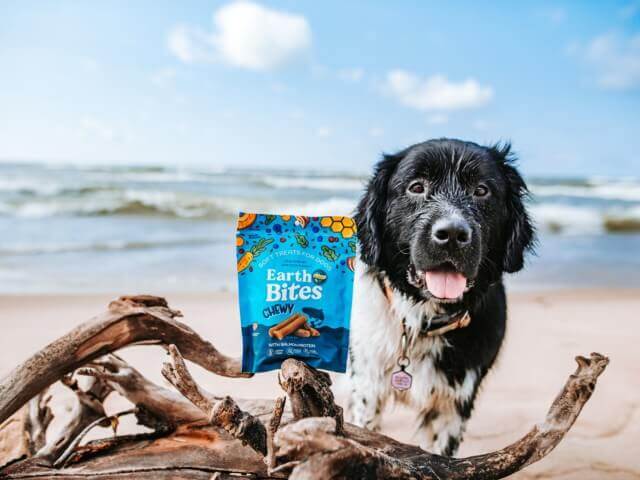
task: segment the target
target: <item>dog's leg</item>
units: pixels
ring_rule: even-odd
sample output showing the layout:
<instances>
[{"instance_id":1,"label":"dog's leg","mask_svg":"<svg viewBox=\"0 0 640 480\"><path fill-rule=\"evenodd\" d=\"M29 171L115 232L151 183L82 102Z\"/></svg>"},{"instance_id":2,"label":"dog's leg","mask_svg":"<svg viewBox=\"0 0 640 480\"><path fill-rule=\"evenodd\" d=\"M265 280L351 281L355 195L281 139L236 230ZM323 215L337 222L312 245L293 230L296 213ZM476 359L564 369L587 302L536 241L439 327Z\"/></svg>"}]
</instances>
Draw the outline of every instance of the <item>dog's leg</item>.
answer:
<instances>
[{"instance_id":1,"label":"dog's leg","mask_svg":"<svg viewBox=\"0 0 640 480\"><path fill-rule=\"evenodd\" d=\"M366 362L360 362L353 360L353 355L351 355L349 364L350 396L348 402L347 415L348 421L354 424L377 432L380 428L382 414L388 394L385 389L385 383L379 371L369 368Z\"/></svg>"},{"instance_id":2,"label":"dog's leg","mask_svg":"<svg viewBox=\"0 0 640 480\"><path fill-rule=\"evenodd\" d=\"M381 424L382 412L385 405L385 396L381 390L375 387L373 382L361 381L357 383L353 382L351 394L348 404L348 413L349 421L354 424L368 429L374 431L379 431Z\"/></svg>"},{"instance_id":3,"label":"dog's leg","mask_svg":"<svg viewBox=\"0 0 640 480\"><path fill-rule=\"evenodd\" d=\"M478 387L481 380L474 371L468 371L463 382L446 394L436 396L431 404L420 413L420 425L418 432L421 447L430 452L447 456L455 455L462 440L466 425L471 414Z\"/></svg>"},{"instance_id":4,"label":"dog's leg","mask_svg":"<svg viewBox=\"0 0 640 480\"><path fill-rule=\"evenodd\" d=\"M435 454L450 456L454 456L462 440L467 419L462 416L457 410L454 405L448 405L441 402L428 411L421 413L420 420L420 425L417 434L421 448Z\"/></svg>"}]
</instances>

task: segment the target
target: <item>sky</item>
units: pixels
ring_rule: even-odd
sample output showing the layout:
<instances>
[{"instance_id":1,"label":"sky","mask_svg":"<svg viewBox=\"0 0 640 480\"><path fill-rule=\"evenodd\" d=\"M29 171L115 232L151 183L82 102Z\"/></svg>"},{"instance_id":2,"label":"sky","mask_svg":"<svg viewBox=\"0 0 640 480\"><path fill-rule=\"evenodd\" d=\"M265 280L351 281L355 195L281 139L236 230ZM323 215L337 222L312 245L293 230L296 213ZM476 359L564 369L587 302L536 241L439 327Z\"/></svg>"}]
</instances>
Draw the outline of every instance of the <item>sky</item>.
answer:
<instances>
[{"instance_id":1,"label":"sky","mask_svg":"<svg viewBox=\"0 0 640 480\"><path fill-rule=\"evenodd\" d=\"M0 2L0 162L31 161L89 164L165 164L170 166L292 168L366 172L381 155L430 138L448 136L484 143L511 141L525 174L579 176L640 176L640 1L510 2L479 2L375 1L150 1L58 1L6 0Z\"/></svg>"}]
</instances>

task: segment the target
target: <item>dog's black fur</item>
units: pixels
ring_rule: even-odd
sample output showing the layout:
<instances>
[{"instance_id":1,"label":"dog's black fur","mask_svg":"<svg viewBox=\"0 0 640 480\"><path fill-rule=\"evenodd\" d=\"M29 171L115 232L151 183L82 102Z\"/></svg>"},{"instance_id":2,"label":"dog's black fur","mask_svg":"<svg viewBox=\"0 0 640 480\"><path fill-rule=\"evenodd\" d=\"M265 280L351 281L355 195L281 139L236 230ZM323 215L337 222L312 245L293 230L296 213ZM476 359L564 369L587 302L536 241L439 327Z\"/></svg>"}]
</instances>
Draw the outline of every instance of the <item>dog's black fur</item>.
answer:
<instances>
[{"instance_id":1,"label":"dog's black fur","mask_svg":"<svg viewBox=\"0 0 640 480\"><path fill-rule=\"evenodd\" d=\"M523 201L527 194L526 184L514 166L514 157L509 144L486 147L454 139L437 139L414 145L396 154L384 156L377 166L357 209L356 218L361 249L361 259L376 275L387 278L393 287L417 302L432 300L438 302L420 282L415 281L415 272L443 269L456 270L468 278L468 289L460 299L439 304L450 313L464 308L469 310L472 320L468 327L447 333L446 337L452 348L446 348L437 360L436 368L445 374L451 385L462 382L466 371L472 367L479 372L478 384L494 362L504 337L506 317L506 302L502 276L522 269L526 252L533 249L535 233ZM465 248L443 249L431 242L433 222L452 213L469 225L471 239ZM456 406L464 420L470 416L472 400ZM422 183L424 191L416 194L408 190L414 182ZM452 445L451 452L458 446Z\"/></svg>"}]
</instances>

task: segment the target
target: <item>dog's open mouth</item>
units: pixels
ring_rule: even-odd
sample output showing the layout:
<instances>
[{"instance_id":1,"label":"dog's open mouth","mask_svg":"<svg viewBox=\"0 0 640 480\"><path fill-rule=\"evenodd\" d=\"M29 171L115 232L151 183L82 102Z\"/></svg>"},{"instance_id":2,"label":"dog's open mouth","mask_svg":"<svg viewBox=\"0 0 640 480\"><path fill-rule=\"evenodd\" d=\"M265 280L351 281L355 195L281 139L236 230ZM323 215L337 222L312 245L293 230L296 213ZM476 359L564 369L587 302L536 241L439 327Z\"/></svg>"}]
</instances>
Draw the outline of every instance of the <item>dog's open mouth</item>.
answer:
<instances>
[{"instance_id":1,"label":"dog's open mouth","mask_svg":"<svg viewBox=\"0 0 640 480\"><path fill-rule=\"evenodd\" d=\"M409 282L419 288L427 290L431 296L439 300L446 301L454 301L460 299L471 286L473 282L468 281L467 277L458 271L452 263L446 262L434 268L423 271L417 270L414 265L410 265L409 272Z\"/></svg>"}]
</instances>

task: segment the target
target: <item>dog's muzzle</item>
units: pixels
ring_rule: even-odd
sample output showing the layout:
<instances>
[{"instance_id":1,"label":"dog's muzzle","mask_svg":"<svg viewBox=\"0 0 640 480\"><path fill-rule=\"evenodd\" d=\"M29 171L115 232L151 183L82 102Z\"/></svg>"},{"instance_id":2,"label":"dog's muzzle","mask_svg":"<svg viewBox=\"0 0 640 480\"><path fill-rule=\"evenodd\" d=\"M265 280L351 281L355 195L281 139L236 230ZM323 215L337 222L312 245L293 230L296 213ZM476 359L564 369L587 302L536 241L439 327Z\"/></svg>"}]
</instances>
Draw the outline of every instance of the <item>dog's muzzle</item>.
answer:
<instances>
[{"instance_id":1,"label":"dog's muzzle","mask_svg":"<svg viewBox=\"0 0 640 480\"><path fill-rule=\"evenodd\" d=\"M408 279L410 283L428 293L430 297L448 302L458 301L472 285L480 263L479 230L468 221L459 213L435 219L431 224L425 226L412 245L411 266L408 272Z\"/></svg>"}]
</instances>

